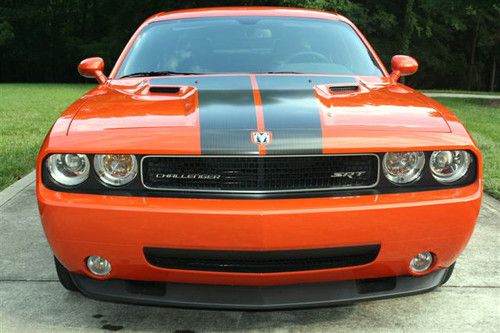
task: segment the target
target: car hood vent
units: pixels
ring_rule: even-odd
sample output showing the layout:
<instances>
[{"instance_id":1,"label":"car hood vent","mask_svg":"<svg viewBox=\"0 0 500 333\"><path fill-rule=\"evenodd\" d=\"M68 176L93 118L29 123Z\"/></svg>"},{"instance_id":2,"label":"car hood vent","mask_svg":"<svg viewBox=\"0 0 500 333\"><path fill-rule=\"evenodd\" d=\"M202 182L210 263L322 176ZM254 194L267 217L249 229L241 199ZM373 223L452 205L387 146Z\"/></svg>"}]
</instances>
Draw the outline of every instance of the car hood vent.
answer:
<instances>
[{"instance_id":1,"label":"car hood vent","mask_svg":"<svg viewBox=\"0 0 500 333\"><path fill-rule=\"evenodd\" d=\"M330 91L335 93L350 92L358 91L359 90L359 86L357 85L332 85L334 86L330 86L329 89Z\"/></svg>"},{"instance_id":2,"label":"car hood vent","mask_svg":"<svg viewBox=\"0 0 500 333\"><path fill-rule=\"evenodd\" d=\"M152 86L149 88L149 92L152 93L174 94L178 94L179 93L181 88L180 87L172 86Z\"/></svg>"}]
</instances>

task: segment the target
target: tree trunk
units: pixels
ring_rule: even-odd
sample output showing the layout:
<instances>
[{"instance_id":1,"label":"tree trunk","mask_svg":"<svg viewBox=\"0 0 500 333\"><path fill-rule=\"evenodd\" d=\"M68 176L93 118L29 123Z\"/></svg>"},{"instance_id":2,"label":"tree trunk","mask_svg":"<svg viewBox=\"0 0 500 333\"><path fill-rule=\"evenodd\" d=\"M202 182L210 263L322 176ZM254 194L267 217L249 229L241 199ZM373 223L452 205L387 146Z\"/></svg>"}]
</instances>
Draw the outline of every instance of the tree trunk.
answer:
<instances>
[{"instance_id":1,"label":"tree trunk","mask_svg":"<svg viewBox=\"0 0 500 333\"><path fill-rule=\"evenodd\" d=\"M406 5L405 11L404 26L402 39L401 50L402 54L408 55L410 51L410 44L413 32L413 22L414 16L413 9L415 1L413 0L407 0Z\"/></svg>"},{"instance_id":2,"label":"tree trunk","mask_svg":"<svg viewBox=\"0 0 500 333\"><path fill-rule=\"evenodd\" d=\"M413 0L407 0L405 10L404 25L402 38L401 45L401 54L408 55L410 54L410 45L413 32L413 26L414 14L413 10L415 1ZM405 85L405 77L401 77L401 81Z\"/></svg>"},{"instance_id":3,"label":"tree trunk","mask_svg":"<svg viewBox=\"0 0 500 333\"><path fill-rule=\"evenodd\" d=\"M472 88L474 72L475 64L476 53L478 36L479 34L479 26L480 22L478 17L476 24L473 34L473 36L471 48L471 54L469 67L468 72L467 86L467 90L471 90Z\"/></svg>"},{"instance_id":4,"label":"tree trunk","mask_svg":"<svg viewBox=\"0 0 500 333\"><path fill-rule=\"evenodd\" d=\"M493 61L491 74L490 89L488 89L492 92L494 91L496 78L496 51L493 56Z\"/></svg>"}]
</instances>

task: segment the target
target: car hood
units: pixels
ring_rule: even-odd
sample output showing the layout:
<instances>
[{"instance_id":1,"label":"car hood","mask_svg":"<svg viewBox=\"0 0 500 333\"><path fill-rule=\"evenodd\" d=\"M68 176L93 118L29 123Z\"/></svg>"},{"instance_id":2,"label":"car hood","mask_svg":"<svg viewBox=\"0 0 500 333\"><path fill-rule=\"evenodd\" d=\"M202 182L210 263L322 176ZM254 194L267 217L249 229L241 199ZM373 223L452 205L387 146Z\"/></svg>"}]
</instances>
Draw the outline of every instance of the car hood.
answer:
<instances>
[{"instance_id":1,"label":"car hood","mask_svg":"<svg viewBox=\"0 0 500 333\"><path fill-rule=\"evenodd\" d=\"M252 131L267 132L271 134L271 142L264 147L267 154L310 154L321 153L333 147L363 146L363 138L383 140L389 138L425 135L431 137L440 133L450 133L450 128L440 112L431 106L424 96L402 85L386 84L369 84L358 78L341 76L275 75L214 75L210 76L180 76L148 79L114 80L108 85L96 88L84 97L85 101L72 120L68 132L69 137L85 137L90 141L98 139L102 145L109 144L102 139L112 136L116 140L121 140L136 148L140 145L158 146L161 139L167 152L213 154L253 154L262 153L263 148L252 142Z\"/></svg>"}]
</instances>

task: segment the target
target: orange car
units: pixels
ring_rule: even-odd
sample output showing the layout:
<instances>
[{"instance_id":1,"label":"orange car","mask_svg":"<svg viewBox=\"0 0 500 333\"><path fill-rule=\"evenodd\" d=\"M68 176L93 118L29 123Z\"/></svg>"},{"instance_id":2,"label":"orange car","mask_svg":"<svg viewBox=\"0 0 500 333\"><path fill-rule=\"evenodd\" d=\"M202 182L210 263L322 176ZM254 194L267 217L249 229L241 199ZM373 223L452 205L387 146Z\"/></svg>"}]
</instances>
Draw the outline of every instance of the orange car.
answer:
<instances>
[{"instance_id":1,"label":"orange car","mask_svg":"<svg viewBox=\"0 0 500 333\"><path fill-rule=\"evenodd\" d=\"M350 21L337 14L297 9L271 8L214 8L161 13L150 17L133 35L109 76L105 76L102 58L85 59L77 68L84 77L95 77L100 84L69 107L55 123L42 146L37 163L37 194L42 224L55 256L58 275L63 286L97 299L148 304L218 308L261 309L316 306L419 293L441 286L451 275L455 261L468 242L477 219L482 193L482 161L480 151L455 115L435 101L397 82L400 76L415 74L418 64L411 56L394 56L390 75L368 42Z\"/></svg>"}]
</instances>

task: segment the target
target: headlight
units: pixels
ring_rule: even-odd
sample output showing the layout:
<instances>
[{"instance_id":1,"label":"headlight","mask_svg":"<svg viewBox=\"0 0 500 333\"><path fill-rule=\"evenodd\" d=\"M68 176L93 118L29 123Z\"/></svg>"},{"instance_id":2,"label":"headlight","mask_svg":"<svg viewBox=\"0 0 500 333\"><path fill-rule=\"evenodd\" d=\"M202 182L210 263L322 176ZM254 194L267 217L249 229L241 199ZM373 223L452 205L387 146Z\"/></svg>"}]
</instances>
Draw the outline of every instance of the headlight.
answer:
<instances>
[{"instance_id":1,"label":"headlight","mask_svg":"<svg viewBox=\"0 0 500 333\"><path fill-rule=\"evenodd\" d=\"M462 150L458 150L454 151L436 151L432 153L430 160L430 167L433 177L439 182L443 184L448 184L459 180L467 174L471 161L470 153Z\"/></svg>"},{"instance_id":2,"label":"headlight","mask_svg":"<svg viewBox=\"0 0 500 333\"><path fill-rule=\"evenodd\" d=\"M103 182L109 185L116 186L124 185L132 181L136 177L138 170L137 161L135 155L121 155L108 154L104 155L94 155L94 167L98 175Z\"/></svg>"},{"instance_id":3,"label":"headlight","mask_svg":"<svg viewBox=\"0 0 500 333\"><path fill-rule=\"evenodd\" d=\"M89 177L90 164L86 155L82 154L53 154L48 157L46 163L49 173L53 180L60 184L68 186L75 186L85 181Z\"/></svg>"},{"instance_id":4,"label":"headlight","mask_svg":"<svg viewBox=\"0 0 500 333\"><path fill-rule=\"evenodd\" d=\"M383 169L385 177L391 182L398 185L408 184L419 179L424 168L425 162L425 156L423 152L389 152L384 155L383 162Z\"/></svg>"}]
</instances>

